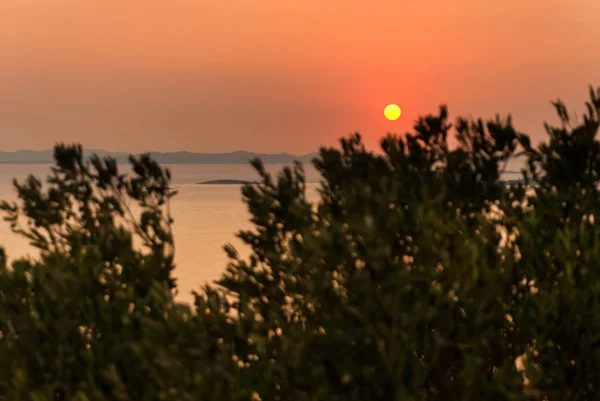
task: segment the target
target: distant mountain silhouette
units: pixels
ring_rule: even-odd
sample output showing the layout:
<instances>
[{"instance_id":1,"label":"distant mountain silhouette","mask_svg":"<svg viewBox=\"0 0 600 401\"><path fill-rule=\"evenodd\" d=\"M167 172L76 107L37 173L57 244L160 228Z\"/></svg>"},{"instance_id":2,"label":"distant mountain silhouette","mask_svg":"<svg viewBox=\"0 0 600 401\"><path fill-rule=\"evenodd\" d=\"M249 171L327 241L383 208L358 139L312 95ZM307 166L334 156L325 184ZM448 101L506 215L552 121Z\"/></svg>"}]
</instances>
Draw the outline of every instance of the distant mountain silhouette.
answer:
<instances>
[{"instance_id":1,"label":"distant mountain silhouette","mask_svg":"<svg viewBox=\"0 0 600 401\"><path fill-rule=\"evenodd\" d=\"M265 164L289 164L296 160L305 163L311 163L312 159L318 156L318 153L311 153L297 156L288 153L270 154L258 153L242 151L238 151L227 153L195 153L182 151L180 152L149 152L156 161L162 164L247 164L251 158L260 157ZM0 164L53 164L53 150L38 151L23 150L11 152L4 152L0 151ZM100 156L105 156L109 155L117 159L118 163L127 163L129 154L125 152L109 152L104 150L88 149L83 152L87 156L95 153Z\"/></svg>"},{"instance_id":2,"label":"distant mountain silhouette","mask_svg":"<svg viewBox=\"0 0 600 401\"><path fill-rule=\"evenodd\" d=\"M259 182L255 181L235 180L229 179L225 179L223 180L216 180L206 181L198 183L198 184L205 185L232 185L251 184L255 184Z\"/></svg>"}]
</instances>

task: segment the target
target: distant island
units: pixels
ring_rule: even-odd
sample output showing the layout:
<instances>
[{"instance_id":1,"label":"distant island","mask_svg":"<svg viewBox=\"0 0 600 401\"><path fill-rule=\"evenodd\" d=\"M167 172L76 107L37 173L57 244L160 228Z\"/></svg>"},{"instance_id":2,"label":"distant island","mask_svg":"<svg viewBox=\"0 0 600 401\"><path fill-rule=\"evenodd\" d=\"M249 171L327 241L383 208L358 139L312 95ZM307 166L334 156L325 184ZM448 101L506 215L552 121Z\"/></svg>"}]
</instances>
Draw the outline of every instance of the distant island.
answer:
<instances>
[{"instance_id":1,"label":"distant island","mask_svg":"<svg viewBox=\"0 0 600 401\"><path fill-rule=\"evenodd\" d=\"M236 185L251 184L255 184L259 182L255 181L233 180L231 179L224 179L220 180L216 180L206 181L198 183L198 184L203 185L216 185L214 184L223 185Z\"/></svg>"},{"instance_id":2,"label":"distant island","mask_svg":"<svg viewBox=\"0 0 600 401\"><path fill-rule=\"evenodd\" d=\"M227 153L197 153L180 151L182 152L148 152L159 164L248 164L249 160L258 157L266 164L290 164L296 161L306 164L311 163L314 158L319 156L317 152L301 155L295 155L287 153L271 154L242 151L238 151ZM0 151L0 164L54 164L53 154L52 150L37 151L25 150L10 152ZM124 164L128 162L129 153L123 152L111 152L103 150L87 149L83 151L87 158L92 154L96 154L101 157L110 156L116 159L118 163Z\"/></svg>"},{"instance_id":3,"label":"distant island","mask_svg":"<svg viewBox=\"0 0 600 401\"><path fill-rule=\"evenodd\" d=\"M246 151L238 151L226 153L198 153L182 151L178 152L147 152L159 163L164 165L173 164L248 164L251 159L256 158L260 158L264 164L283 164L287 165L291 164L295 161L299 161L303 164L312 164L313 159L318 158L320 153L315 152L302 155L295 155L288 153L271 154L250 152ZM36 151L28 150L20 150L11 152L4 151L0 151L0 164L54 164L53 154L53 150ZM101 157L110 156L116 159L119 164L128 164L129 153L125 152L113 152L96 149L85 149L84 154L86 157L95 154ZM521 174L520 172L511 170L502 170L501 174Z\"/></svg>"}]
</instances>

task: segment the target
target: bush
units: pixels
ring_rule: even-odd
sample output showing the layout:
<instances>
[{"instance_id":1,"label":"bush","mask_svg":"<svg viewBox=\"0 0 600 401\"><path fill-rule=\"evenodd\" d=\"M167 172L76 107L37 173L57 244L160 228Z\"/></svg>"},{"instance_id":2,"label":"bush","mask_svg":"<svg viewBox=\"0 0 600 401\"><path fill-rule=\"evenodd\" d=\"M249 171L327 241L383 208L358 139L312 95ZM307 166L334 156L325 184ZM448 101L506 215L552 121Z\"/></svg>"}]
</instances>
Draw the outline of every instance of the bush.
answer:
<instances>
[{"instance_id":1,"label":"bush","mask_svg":"<svg viewBox=\"0 0 600 401\"><path fill-rule=\"evenodd\" d=\"M486 400L589 400L599 396L600 370L600 233L593 222L600 209L600 144L596 139L600 118L600 91L593 91L583 123L572 124L564 104L555 102L561 126L547 126L548 142L534 147L527 136L514 129L510 117L486 122L461 119L454 125L458 147L448 145L451 126L444 106L438 115L419 119L412 135L386 137L382 142L383 156L366 151L357 134L341 141L341 149L322 149L315 165L323 176L318 204L308 202L302 165L285 168L276 179L267 174L259 160L252 161L262 181L242 188L255 227L238 235L252 249L249 258L241 258L230 244L224 248L231 259L222 279L196 293L194 306L179 304L174 300L172 221L168 212L170 174L146 156L132 159L133 175L120 174L112 158L84 160L80 146L56 146L56 165L46 187L33 177L23 184L15 183L20 202L0 205L15 232L28 238L41 251L40 258L17 260L9 267L0 252L0 376L0 400ZM500 181L500 170L517 154L527 158L523 182L508 186Z\"/></svg>"}]
</instances>

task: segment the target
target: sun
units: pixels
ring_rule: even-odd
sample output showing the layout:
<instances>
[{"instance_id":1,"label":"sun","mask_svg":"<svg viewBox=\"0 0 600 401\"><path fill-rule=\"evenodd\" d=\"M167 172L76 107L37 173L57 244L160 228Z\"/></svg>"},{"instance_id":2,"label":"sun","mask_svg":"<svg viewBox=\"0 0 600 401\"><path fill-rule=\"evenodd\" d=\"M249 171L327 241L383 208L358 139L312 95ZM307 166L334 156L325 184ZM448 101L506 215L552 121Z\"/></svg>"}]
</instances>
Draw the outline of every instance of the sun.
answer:
<instances>
[{"instance_id":1,"label":"sun","mask_svg":"<svg viewBox=\"0 0 600 401\"><path fill-rule=\"evenodd\" d=\"M384 115L388 120L393 121L397 120L401 115L402 112L400 107L398 105L394 104L390 104L385 107L384 111Z\"/></svg>"}]
</instances>

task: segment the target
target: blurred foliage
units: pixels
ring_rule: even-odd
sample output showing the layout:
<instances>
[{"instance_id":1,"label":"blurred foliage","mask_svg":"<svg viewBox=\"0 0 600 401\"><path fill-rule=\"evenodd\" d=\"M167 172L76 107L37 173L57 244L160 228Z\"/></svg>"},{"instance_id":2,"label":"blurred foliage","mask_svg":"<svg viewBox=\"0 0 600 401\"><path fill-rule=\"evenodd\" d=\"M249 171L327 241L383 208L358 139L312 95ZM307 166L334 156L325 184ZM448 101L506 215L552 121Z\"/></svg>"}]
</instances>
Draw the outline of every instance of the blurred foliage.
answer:
<instances>
[{"instance_id":1,"label":"blurred foliage","mask_svg":"<svg viewBox=\"0 0 600 401\"><path fill-rule=\"evenodd\" d=\"M222 279L196 293L193 306L175 302L174 250L168 201L176 194L170 186L170 174L147 156L131 159L133 173L121 174L112 158L83 160L81 146L56 146L56 165L46 184L33 177L16 185L19 201L0 205L14 232L29 239L41 256L7 263L4 250L0 255L0 400L46 401L155 400L418 400L590 400L600 398L600 237L594 218L600 211L600 143L596 138L600 122L600 92L592 89L583 122L575 125L562 101L555 102L560 126L547 126L548 140L538 146L513 127L510 117L486 122L461 119L451 125L445 106L438 114L419 119L412 133L382 139L382 155L366 151L358 134L342 140L341 149L323 148L314 163L322 176L319 203L308 202L302 165L286 168L276 177L267 174L259 159L252 162L262 181L242 187L254 228L237 234L252 251L244 258L230 245L224 246L230 260ZM516 154L525 157L524 180L509 186L500 181L500 172Z\"/></svg>"}]
</instances>

